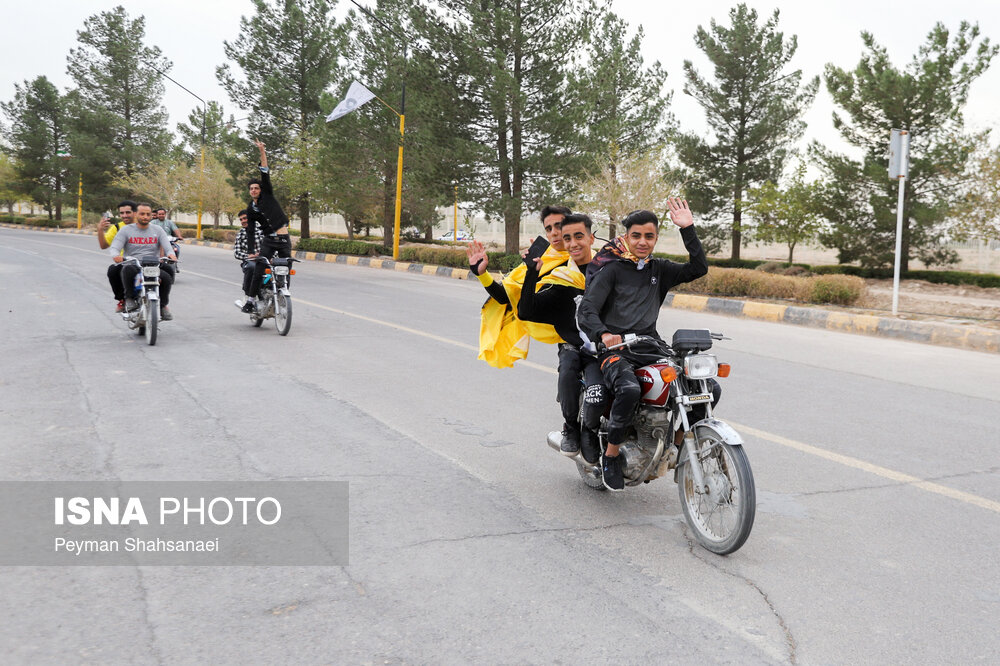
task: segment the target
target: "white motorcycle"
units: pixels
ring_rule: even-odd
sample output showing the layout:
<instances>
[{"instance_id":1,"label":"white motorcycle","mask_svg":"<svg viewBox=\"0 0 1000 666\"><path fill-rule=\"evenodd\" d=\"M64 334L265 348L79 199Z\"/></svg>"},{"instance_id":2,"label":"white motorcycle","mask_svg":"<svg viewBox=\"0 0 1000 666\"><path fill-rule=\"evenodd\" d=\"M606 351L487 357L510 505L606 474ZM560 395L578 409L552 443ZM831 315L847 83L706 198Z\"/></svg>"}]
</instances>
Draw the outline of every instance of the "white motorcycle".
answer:
<instances>
[{"instance_id":1,"label":"white motorcycle","mask_svg":"<svg viewBox=\"0 0 1000 666\"><path fill-rule=\"evenodd\" d=\"M175 263L164 257L158 259L140 259L133 257L125 257L122 263L139 267L133 284L131 293L127 294L126 303L133 302L135 307L126 307L121 314L130 329L145 337L148 345L153 346L157 341L160 307L159 291L161 263Z\"/></svg>"}]
</instances>

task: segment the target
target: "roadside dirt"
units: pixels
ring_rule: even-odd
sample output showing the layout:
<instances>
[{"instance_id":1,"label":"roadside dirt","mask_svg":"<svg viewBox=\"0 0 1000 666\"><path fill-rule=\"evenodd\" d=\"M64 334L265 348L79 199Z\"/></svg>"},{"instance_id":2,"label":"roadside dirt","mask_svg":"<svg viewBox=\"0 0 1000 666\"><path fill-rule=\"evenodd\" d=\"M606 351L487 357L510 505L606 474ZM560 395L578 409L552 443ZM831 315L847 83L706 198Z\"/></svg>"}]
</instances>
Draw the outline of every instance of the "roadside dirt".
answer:
<instances>
[{"instance_id":1,"label":"roadside dirt","mask_svg":"<svg viewBox=\"0 0 1000 666\"><path fill-rule=\"evenodd\" d=\"M907 319L946 320L951 321L958 320L973 325L1000 329L1000 289L961 285L942 285L919 280L908 280L900 282L899 317ZM868 293L857 306L885 317L891 313L892 299L892 280L879 280L867 279Z\"/></svg>"}]
</instances>

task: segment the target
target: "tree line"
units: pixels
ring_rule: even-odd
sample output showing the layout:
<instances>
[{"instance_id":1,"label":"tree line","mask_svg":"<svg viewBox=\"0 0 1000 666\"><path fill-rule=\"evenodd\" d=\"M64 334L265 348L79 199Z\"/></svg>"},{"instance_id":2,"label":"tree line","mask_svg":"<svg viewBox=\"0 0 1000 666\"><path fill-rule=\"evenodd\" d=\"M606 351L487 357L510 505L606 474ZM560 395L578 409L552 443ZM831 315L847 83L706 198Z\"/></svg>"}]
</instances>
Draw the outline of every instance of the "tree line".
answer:
<instances>
[{"instance_id":1,"label":"tree line","mask_svg":"<svg viewBox=\"0 0 1000 666\"><path fill-rule=\"evenodd\" d=\"M862 57L851 69L831 64L810 78L794 66L798 38L780 31L780 13L762 16L742 3L696 30L692 42L709 60L707 72L685 60L682 87L703 109L709 130L706 137L680 127L672 113L667 73L658 62L646 63L640 53L646 35L594 0L375 1L368 13L352 9L341 20L335 17L336 0L256 0L235 26L215 73L229 100L199 104L171 133L161 99L172 64L157 46L145 43L145 20L119 7L88 17L66 59L72 85L62 92L43 75L16 85L13 99L2 103L4 148L0 157L0 205L27 197L59 219L82 176L89 210L105 210L127 195L141 195L172 209L191 210L200 205L218 220L237 211L256 154L237 128L233 108L248 119L248 135L264 139L279 173L280 196L308 238L311 215L330 211L344 216L349 236L380 225L387 243L393 226L399 112L406 106L402 225L429 238L440 207L452 204L458 190L463 201L504 224L506 251L517 250L521 218L548 203L565 203L590 214L610 236L628 211L645 207L662 214L667 196L688 197L709 247L738 257L744 244L757 240L787 245L791 262L796 245L816 241L837 250L841 261L877 267L892 263L897 185L886 176L889 129L909 130L912 164L904 195L903 269L912 257L931 264L955 260L941 242L945 237L996 237L1000 150L990 149L988 132L968 132L961 117L971 84L987 69L998 48L966 21L953 31L938 22L906 66L895 66L873 34L861 33ZM864 156L859 160L814 142L803 152L795 149L806 128L802 119L822 83L835 101L834 128ZM381 98L329 124L325 119L355 78ZM806 164L822 175L809 183Z\"/></svg>"}]
</instances>

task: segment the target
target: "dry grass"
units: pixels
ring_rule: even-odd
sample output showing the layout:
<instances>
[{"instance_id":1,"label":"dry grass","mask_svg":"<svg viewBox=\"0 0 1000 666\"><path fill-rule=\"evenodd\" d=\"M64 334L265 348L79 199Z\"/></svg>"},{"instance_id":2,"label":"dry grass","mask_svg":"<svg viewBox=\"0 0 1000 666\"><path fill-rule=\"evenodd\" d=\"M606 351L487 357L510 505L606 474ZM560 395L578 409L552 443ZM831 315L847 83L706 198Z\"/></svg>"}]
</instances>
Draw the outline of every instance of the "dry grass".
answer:
<instances>
[{"instance_id":1,"label":"dry grass","mask_svg":"<svg viewBox=\"0 0 1000 666\"><path fill-rule=\"evenodd\" d=\"M864 280L853 276L841 275L819 275L807 277L774 274L756 270L710 267L707 275L681 287L678 291L726 297L793 300L821 304L853 305L865 296L866 288Z\"/></svg>"}]
</instances>

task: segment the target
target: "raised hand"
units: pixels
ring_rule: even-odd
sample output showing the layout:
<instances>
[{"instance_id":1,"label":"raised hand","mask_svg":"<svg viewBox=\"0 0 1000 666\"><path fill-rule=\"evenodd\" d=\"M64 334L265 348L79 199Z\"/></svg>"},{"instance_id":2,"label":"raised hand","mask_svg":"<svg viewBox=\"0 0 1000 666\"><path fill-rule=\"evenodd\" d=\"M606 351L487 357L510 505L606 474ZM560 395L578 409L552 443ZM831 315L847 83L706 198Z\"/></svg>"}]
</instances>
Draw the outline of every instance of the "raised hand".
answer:
<instances>
[{"instance_id":1,"label":"raised hand","mask_svg":"<svg viewBox=\"0 0 1000 666\"><path fill-rule=\"evenodd\" d=\"M667 205L670 215L671 220L678 228L685 228L694 225L693 216L689 208L686 200L674 197L676 198L668 198Z\"/></svg>"},{"instance_id":2,"label":"raised hand","mask_svg":"<svg viewBox=\"0 0 1000 666\"><path fill-rule=\"evenodd\" d=\"M481 275L487 270L488 264L488 256L484 245L480 241L472 240L466 248L466 252L470 265L474 267L476 275Z\"/></svg>"}]
</instances>

